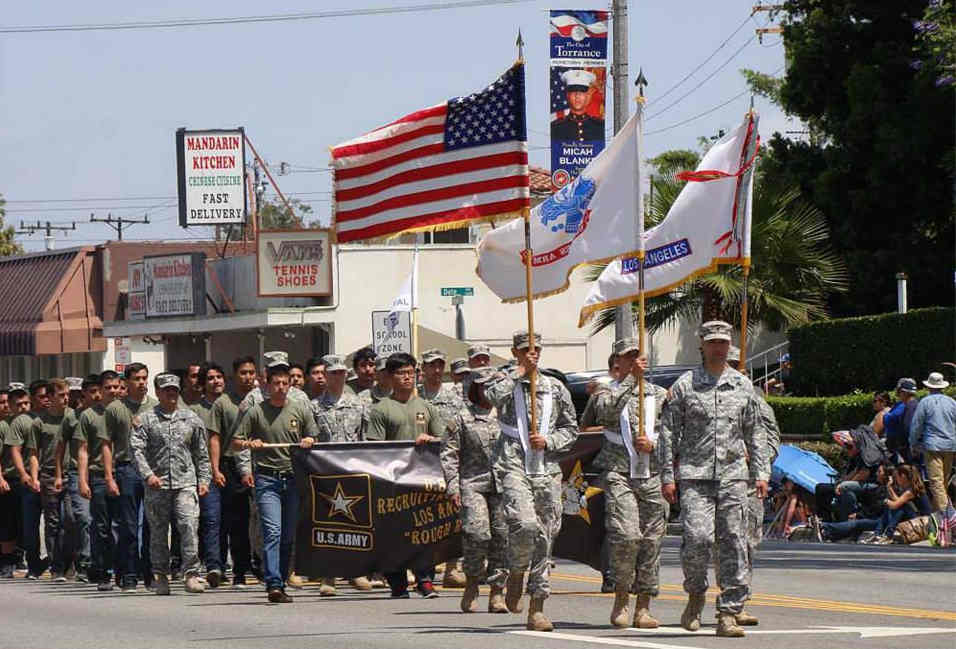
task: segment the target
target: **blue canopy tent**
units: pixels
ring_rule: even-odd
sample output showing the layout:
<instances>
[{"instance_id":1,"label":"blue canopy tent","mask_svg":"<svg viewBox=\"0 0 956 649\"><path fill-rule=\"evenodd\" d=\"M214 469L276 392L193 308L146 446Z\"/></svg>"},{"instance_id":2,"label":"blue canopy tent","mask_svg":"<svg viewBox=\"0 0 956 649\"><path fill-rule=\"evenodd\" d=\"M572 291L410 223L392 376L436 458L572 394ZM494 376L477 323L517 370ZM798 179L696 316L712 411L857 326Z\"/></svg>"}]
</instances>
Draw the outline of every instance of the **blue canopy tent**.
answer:
<instances>
[{"instance_id":1,"label":"blue canopy tent","mask_svg":"<svg viewBox=\"0 0 956 649\"><path fill-rule=\"evenodd\" d=\"M815 452L807 451L791 445L782 445L779 450L779 454L772 466L771 481L780 484L784 479L788 479L813 494L817 484L826 483L833 483L839 474L825 459Z\"/></svg>"}]
</instances>

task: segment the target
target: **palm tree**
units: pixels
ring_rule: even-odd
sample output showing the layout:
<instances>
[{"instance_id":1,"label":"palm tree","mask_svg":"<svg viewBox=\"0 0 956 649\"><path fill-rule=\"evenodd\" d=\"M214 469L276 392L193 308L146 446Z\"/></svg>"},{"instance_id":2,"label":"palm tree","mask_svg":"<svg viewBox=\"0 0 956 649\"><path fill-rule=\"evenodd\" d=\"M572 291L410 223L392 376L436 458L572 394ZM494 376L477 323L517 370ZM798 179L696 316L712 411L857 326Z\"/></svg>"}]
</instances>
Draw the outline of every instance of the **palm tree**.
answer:
<instances>
[{"instance_id":1,"label":"palm tree","mask_svg":"<svg viewBox=\"0 0 956 649\"><path fill-rule=\"evenodd\" d=\"M826 302L830 293L847 291L848 275L843 260L828 246L829 229L821 212L801 198L798 190L762 182L758 166L753 195L751 253L752 263L748 288L748 330L760 326L775 331L827 317ZM739 327L744 284L742 268L738 266L721 266L716 272L696 278L667 294L647 299L646 305L646 324L651 333L666 327L675 326L682 319L723 319ZM652 177L652 190L645 219L648 228L663 220L685 183L674 178L675 160L684 168L695 168L696 160L682 152L676 157L670 152L650 161L662 175ZM614 324L614 307L598 312L593 325L594 333ZM588 280L596 280L605 266L595 266L588 274Z\"/></svg>"}]
</instances>

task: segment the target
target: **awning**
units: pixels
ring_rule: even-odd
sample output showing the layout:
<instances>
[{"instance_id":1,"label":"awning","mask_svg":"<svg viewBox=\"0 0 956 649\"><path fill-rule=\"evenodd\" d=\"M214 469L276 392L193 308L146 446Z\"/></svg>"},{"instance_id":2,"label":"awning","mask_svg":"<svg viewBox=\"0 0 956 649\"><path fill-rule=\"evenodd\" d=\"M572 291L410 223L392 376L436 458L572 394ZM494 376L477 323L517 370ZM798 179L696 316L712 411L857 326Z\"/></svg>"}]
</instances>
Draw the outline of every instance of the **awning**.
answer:
<instances>
[{"instance_id":1,"label":"awning","mask_svg":"<svg viewBox=\"0 0 956 649\"><path fill-rule=\"evenodd\" d=\"M103 324L97 312L97 285L93 276L95 252L91 246L0 259L0 356L52 354L106 351L106 341L102 334Z\"/></svg>"}]
</instances>

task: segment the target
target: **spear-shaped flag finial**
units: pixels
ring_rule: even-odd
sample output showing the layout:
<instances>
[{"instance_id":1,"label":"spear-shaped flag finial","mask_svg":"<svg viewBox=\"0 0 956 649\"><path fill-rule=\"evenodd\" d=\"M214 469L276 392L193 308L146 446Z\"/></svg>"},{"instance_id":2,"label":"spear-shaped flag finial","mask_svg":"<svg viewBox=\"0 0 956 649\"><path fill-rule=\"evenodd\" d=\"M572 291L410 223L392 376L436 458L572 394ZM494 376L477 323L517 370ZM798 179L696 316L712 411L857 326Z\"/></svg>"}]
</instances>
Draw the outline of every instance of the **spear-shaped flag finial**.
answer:
<instances>
[{"instance_id":1,"label":"spear-shaped flag finial","mask_svg":"<svg viewBox=\"0 0 956 649\"><path fill-rule=\"evenodd\" d=\"M518 60L522 62L524 61L523 51L524 43L523 37L520 28L519 28L516 41L516 45L518 49Z\"/></svg>"},{"instance_id":2,"label":"spear-shaped flag finial","mask_svg":"<svg viewBox=\"0 0 956 649\"><path fill-rule=\"evenodd\" d=\"M644 89L649 83L645 76L643 74L643 69L640 67L638 76L635 83L638 89L639 96L644 98Z\"/></svg>"}]
</instances>

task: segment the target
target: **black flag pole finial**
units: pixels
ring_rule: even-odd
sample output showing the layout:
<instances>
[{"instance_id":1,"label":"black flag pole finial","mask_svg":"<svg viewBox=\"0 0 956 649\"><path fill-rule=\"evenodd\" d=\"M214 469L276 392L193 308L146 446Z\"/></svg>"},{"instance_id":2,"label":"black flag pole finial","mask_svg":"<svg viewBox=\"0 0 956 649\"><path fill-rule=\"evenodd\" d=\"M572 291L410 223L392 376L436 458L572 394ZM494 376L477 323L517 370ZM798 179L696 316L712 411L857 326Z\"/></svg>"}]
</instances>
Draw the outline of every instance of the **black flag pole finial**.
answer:
<instances>
[{"instance_id":1,"label":"black flag pole finial","mask_svg":"<svg viewBox=\"0 0 956 649\"><path fill-rule=\"evenodd\" d=\"M644 89L649 83L643 73L643 69L640 67L638 76L635 82L635 86L637 86L639 95L640 97L644 97Z\"/></svg>"},{"instance_id":2,"label":"black flag pole finial","mask_svg":"<svg viewBox=\"0 0 956 649\"><path fill-rule=\"evenodd\" d=\"M518 49L518 60L522 62L524 61L523 51L524 43L523 36L519 27L516 42L516 46Z\"/></svg>"}]
</instances>

